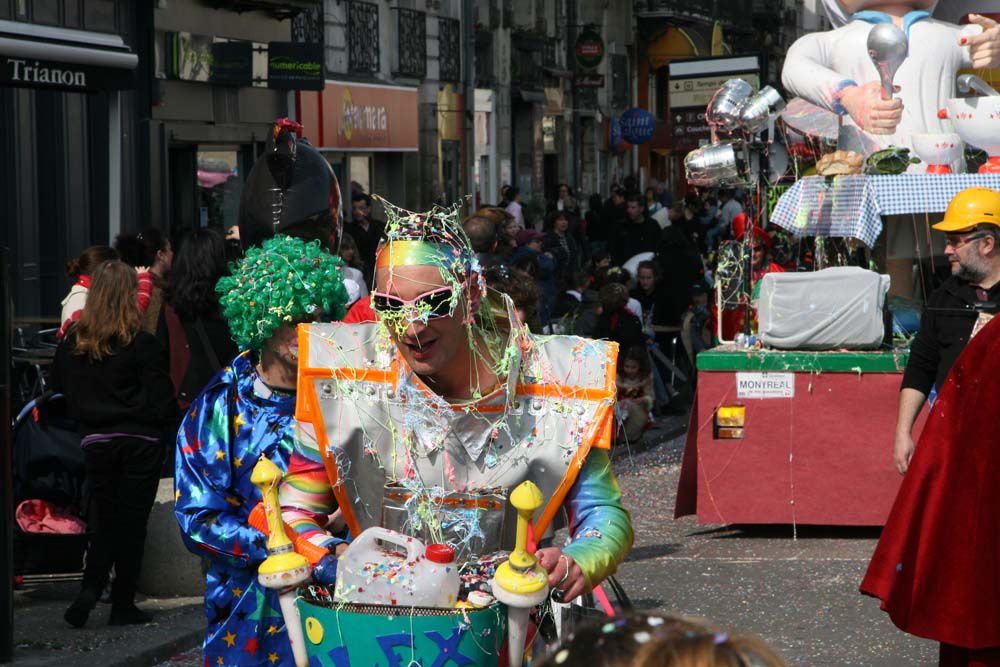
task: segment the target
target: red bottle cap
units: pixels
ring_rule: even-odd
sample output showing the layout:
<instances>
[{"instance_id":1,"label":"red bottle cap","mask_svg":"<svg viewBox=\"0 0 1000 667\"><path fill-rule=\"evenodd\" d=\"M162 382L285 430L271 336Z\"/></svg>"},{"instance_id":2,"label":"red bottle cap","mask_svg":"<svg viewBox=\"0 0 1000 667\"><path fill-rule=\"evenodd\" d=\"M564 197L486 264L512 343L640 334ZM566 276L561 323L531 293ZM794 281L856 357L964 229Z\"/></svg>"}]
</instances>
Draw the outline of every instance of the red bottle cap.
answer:
<instances>
[{"instance_id":1,"label":"red bottle cap","mask_svg":"<svg viewBox=\"0 0 1000 667\"><path fill-rule=\"evenodd\" d=\"M426 548L425 557L430 561L444 564L453 562L455 559L455 550L449 546L444 544L431 544Z\"/></svg>"}]
</instances>

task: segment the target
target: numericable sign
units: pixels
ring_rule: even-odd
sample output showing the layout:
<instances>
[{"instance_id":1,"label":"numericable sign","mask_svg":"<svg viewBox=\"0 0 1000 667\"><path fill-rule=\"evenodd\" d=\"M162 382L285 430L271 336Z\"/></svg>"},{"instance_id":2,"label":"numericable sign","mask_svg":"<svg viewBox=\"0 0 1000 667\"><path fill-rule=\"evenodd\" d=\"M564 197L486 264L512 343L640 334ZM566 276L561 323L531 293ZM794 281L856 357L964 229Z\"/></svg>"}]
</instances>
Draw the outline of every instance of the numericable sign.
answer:
<instances>
[{"instance_id":1,"label":"numericable sign","mask_svg":"<svg viewBox=\"0 0 1000 667\"><path fill-rule=\"evenodd\" d=\"M736 376L737 390L737 398L755 398L759 399L778 398L790 398L795 396L795 374L780 372L738 372Z\"/></svg>"}]
</instances>

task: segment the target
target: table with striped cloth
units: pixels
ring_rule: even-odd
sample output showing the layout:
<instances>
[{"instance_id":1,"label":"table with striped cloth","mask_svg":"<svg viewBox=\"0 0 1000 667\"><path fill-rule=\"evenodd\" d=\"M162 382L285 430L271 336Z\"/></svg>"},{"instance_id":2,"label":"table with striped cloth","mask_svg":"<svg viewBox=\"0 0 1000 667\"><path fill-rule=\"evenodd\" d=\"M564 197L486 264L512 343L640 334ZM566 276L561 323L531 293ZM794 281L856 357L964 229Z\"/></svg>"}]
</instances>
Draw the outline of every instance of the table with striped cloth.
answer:
<instances>
[{"instance_id":1,"label":"table with striped cloth","mask_svg":"<svg viewBox=\"0 0 1000 667\"><path fill-rule=\"evenodd\" d=\"M780 198L771 215L770 222L798 236L850 237L858 239L872 248L883 230L881 216L917 213L943 213L951 199L960 191L969 187L989 187L1000 191L1000 174L903 174L874 176L854 175L828 178L820 176L810 176L799 180Z\"/></svg>"}]
</instances>

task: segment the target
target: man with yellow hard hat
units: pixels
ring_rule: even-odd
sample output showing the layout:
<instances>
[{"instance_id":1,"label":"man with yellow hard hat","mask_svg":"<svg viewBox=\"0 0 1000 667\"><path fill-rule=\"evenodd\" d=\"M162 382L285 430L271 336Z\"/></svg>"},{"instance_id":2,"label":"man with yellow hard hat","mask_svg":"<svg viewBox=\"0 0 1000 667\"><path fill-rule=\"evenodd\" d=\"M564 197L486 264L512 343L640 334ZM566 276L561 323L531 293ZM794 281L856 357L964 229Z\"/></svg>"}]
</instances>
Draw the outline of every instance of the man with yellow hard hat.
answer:
<instances>
[{"instance_id":1,"label":"man with yellow hard hat","mask_svg":"<svg viewBox=\"0 0 1000 667\"><path fill-rule=\"evenodd\" d=\"M931 295L925 306L919 331L913 341L901 388L894 448L894 461L901 474L906 472L914 449L914 443L911 432L919 412L933 389L941 387L951 367L968 342L1000 308L1000 192L988 188L974 187L959 192L949 204L943 220L932 227L946 234L944 252L950 264L952 276Z\"/></svg>"}]
</instances>

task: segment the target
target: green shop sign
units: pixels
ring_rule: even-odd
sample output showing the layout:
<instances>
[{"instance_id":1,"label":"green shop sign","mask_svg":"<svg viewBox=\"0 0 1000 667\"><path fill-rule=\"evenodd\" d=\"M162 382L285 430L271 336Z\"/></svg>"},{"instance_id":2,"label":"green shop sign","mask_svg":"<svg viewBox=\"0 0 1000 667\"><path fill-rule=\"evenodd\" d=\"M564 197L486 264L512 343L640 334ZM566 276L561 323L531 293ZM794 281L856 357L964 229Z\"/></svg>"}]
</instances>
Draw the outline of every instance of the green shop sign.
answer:
<instances>
[{"instance_id":1,"label":"green shop sign","mask_svg":"<svg viewBox=\"0 0 1000 667\"><path fill-rule=\"evenodd\" d=\"M593 69L599 66L603 60L605 53L605 46L601 34L596 30L592 28L586 28L577 37L575 45L575 55L577 64L584 69Z\"/></svg>"},{"instance_id":2,"label":"green shop sign","mask_svg":"<svg viewBox=\"0 0 1000 667\"><path fill-rule=\"evenodd\" d=\"M299 90L323 90L325 85L323 73L323 45L310 43L270 42L268 53L268 87L274 89Z\"/></svg>"}]
</instances>

